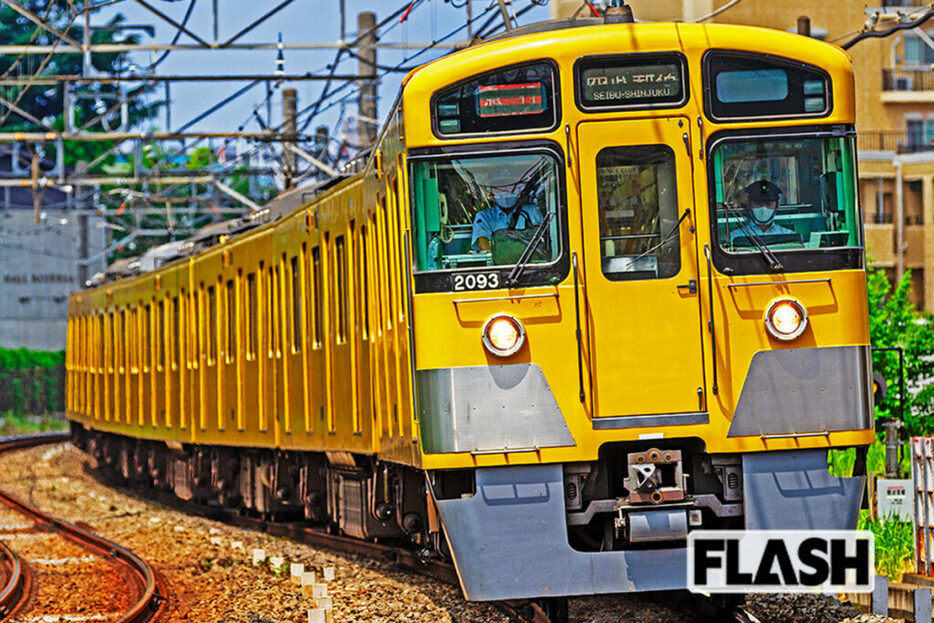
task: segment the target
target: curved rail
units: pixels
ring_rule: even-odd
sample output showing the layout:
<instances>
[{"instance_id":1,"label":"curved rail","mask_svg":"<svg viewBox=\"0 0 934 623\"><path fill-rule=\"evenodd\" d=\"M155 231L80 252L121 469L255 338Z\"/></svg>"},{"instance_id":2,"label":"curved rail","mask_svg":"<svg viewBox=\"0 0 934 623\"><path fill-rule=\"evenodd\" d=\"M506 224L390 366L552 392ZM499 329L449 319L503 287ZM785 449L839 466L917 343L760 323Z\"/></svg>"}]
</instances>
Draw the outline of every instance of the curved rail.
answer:
<instances>
[{"instance_id":1,"label":"curved rail","mask_svg":"<svg viewBox=\"0 0 934 623\"><path fill-rule=\"evenodd\" d=\"M141 587L141 593L135 604L122 616L116 621L120 623L143 623L153 620L160 612L165 599L160 593L155 573L147 563L125 548L115 543L68 522L58 519L31 506L5 491L0 490L0 502L12 508L48 530L59 533L64 538L87 550L107 559L114 558L132 573ZM0 438L0 453L39 445L67 441L71 434L64 432ZM6 593L5 589L0 595L1 600Z\"/></svg>"},{"instance_id":2,"label":"curved rail","mask_svg":"<svg viewBox=\"0 0 934 623\"><path fill-rule=\"evenodd\" d=\"M0 554L3 558L6 571L6 583L0 591L0 618L6 618L15 612L19 607L23 599L28 593L28 575L18 556L4 543L0 542Z\"/></svg>"}]
</instances>

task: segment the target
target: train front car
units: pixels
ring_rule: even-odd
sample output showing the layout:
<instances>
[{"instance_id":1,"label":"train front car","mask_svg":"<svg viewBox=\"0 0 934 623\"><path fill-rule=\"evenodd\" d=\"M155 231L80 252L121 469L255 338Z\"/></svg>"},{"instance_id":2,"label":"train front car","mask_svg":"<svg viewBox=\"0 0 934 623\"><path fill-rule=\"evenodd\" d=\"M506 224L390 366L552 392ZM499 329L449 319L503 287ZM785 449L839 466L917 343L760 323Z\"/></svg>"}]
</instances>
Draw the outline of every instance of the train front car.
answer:
<instances>
[{"instance_id":1,"label":"train front car","mask_svg":"<svg viewBox=\"0 0 934 623\"><path fill-rule=\"evenodd\" d=\"M520 35L468 49L416 71L405 82L402 99L412 230L415 377L422 455L431 490L467 598L483 600L685 588L688 532L694 529L750 528L854 529L865 479L836 477L827 470L828 448L863 447L873 441L868 322L861 221L856 198L853 81L849 57L837 47L776 31L730 26L598 23Z\"/></svg>"}]
</instances>

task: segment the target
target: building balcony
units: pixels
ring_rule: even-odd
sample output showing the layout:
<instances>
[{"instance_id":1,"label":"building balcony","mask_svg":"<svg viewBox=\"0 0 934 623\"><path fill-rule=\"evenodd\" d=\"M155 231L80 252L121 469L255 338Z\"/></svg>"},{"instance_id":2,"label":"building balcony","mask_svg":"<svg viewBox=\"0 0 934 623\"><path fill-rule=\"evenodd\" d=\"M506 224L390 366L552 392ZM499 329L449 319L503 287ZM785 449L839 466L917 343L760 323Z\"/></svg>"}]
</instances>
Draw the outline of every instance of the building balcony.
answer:
<instances>
[{"instance_id":1,"label":"building balcony","mask_svg":"<svg viewBox=\"0 0 934 623\"><path fill-rule=\"evenodd\" d=\"M934 140L925 140L921 133L894 130L892 131L870 131L858 133L857 146L859 151L883 151L901 154L934 151Z\"/></svg>"},{"instance_id":2,"label":"building balcony","mask_svg":"<svg viewBox=\"0 0 934 623\"><path fill-rule=\"evenodd\" d=\"M929 0L882 0L881 5L882 8L895 7L925 7L929 5Z\"/></svg>"},{"instance_id":3,"label":"building balcony","mask_svg":"<svg viewBox=\"0 0 934 623\"><path fill-rule=\"evenodd\" d=\"M882 68L882 91L880 98L883 103L934 103L934 71L922 69L915 70L896 68Z\"/></svg>"}]
</instances>

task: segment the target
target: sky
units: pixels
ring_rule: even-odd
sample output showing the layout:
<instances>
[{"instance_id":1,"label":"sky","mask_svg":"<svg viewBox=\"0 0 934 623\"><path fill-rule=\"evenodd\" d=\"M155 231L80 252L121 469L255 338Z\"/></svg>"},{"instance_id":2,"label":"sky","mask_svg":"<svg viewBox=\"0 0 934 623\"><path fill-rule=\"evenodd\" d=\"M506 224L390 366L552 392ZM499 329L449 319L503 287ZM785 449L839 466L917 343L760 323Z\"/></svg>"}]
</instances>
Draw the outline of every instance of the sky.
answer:
<instances>
[{"instance_id":1,"label":"sky","mask_svg":"<svg viewBox=\"0 0 934 623\"><path fill-rule=\"evenodd\" d=\"M413 5L405 21L395 18L381 30L381 43L433 42L466 23L466 1L462 0L345 0L346 38L351 41L356 33L358 12L375 11L378 22L403 6ZM242 38L238 42L267 43L276 42L280 33L284 43L315 42L334 42L340 39L340 0L296 0ZM272 0L145 0L151 5L181 23L191 1L194 5L187 28L205 40L213 42L212 1L218 5L218 41L225 41L279 3ZM276 50L248 51L212 51L172 51L157 68L158 73L168 75L214 74L272 74L276 68ZM214 83L174 83L171 88L171 128L176 129L247 83L242 81ZM265 121L266 111L264 85L258 85L189 129L205 131L260 130L252 111L256 108ZM103 24L120 13L128 24L150 24L156 27L154 37L141 33L141 42L169 43L177 30L134 0L123 0L95 12L91 24ZM285 51L285 74L323 73L334 58L337 50ZM382 78L379 93L379 118L383 120L405 73L391 73ZM299 110L317 100L323 85L319 82L295 82L288 85L298 90ZM382 65L396 66L418 51L379 49L377 62ZM473 0L474 18L490 8L486 16L474 22L474 30L497 12L497 0ZM309 125L308 132L321 123L334 127L339 121L342 106L334 105ZM548 19L548 7L536 6L519 18L521 25ZM161 54L145 52L132 55L131 59L140 69L148 66ZM281 123L281 86L272 96L272 124ZM356 74L358 61L345 55L337 70L339 74ZM404 64L408 66L429 61L451 50L432 50ZM342 93L351 95L344 106L344 118L356 112L357 104L350 88ZM154 129L165 129L166 121L164 113L152 122ZM532 0L514 0L517 9L525 8ZM466 38L466 28L449 40L458 41ZM187 35L182 34L178 43L195 43ZM160 87L154 96L161 100L165 95Z\"/></svg>"}]
</instances>

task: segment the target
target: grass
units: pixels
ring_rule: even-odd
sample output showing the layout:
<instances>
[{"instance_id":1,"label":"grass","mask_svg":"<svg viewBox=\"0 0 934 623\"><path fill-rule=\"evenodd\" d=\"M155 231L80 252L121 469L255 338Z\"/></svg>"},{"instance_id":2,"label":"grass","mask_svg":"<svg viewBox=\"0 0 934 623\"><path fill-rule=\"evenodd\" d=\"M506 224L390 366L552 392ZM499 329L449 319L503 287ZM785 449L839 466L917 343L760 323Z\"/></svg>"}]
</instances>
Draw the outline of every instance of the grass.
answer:
<instances>
[{"instance_id":1,"label":"grass","mask_svg":"<svg viewBox=\"0 0 934 623\"><path fill-rule=\"evenodd\" d=\"M868 511L864 510L860 512L858 529L872 531L875 538L875 560L876 572L881 575L886 575L890 581L901 581L903 573L913 571L914 551L914 543L913 528L911 522L903 521L890 517L873 520L869 517Z\"/></svg>"},{"instance_id":2,"label":"grass","mask_svg":"<svg viewBox=\"0 0 934 623\"><path fill-rule=\"evenodd\" d=\"M871 520L868 510L861 510L857 529L873 531L875 539L875 553L876 573L888 576L891 581L900 581L903 573L912 571L914 559L914 540L912 523L890 517ZM844 450L831 450L828 455L828 465L832 474L839 477L847 477L852 475L857 450L851 448ZM885 445L878 441L867 448L867 473L876 473L881 475L885 474ZM910 474L910 463L909 448L906 444L902 449L899 465L900 475Z\"/></svg>"},{"instance_id":3,"label":"grass","mask_svg":"<svg viewBox=\"0 0 934 623\"><path fill-rule=\"evenodd\" d=\"M8 436L40 432L64 430L68 430L68 421L60 415L30 415L15 413L9 411L0 415L0 436Z\"/></svg>"}]
</instances>

